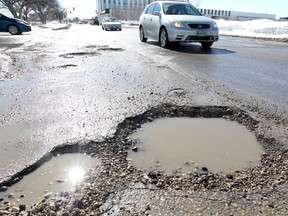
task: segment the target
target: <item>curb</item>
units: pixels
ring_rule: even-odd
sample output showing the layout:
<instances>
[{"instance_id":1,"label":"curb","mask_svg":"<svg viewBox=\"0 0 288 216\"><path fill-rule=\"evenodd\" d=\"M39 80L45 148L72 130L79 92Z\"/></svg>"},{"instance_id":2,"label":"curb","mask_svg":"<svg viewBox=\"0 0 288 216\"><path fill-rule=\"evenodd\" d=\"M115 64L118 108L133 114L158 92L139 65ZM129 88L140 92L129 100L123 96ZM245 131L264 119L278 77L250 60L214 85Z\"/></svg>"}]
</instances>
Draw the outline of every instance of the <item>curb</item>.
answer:
<instances>
[{"instance_id":1,"label":"curb","mask_svg":"<svg viewBox=\"0 0 288 216\"><path fill-rule=\"evenodd\" d=\"M220 36L230 37L239 38L243 38L252 39L266 41L271 41L275 42L288 43L288 38L277 38L265 37L249 36L234 35L226 34L220 34Z\"/></svg>"}]
</instances>

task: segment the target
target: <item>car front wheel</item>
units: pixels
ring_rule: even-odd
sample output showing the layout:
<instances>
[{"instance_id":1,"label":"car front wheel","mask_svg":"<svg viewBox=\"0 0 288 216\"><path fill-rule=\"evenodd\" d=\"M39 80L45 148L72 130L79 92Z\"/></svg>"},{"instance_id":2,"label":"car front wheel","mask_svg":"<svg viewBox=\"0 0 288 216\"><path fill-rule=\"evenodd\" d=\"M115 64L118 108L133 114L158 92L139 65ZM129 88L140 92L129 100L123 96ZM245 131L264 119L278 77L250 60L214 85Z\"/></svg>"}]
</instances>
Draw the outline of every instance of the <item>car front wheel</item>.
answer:
<instances>
[{"instance_id":1,"label":"car front wheel","mask_svg":"<svg viewBox=\"0 0 288 216\"><path fill-rule=\"evenodd\" d=\"M14 25L10 25L8 28L8 32L12 35L14 35L21 34L21 33L18 28L18 27Z\"/></svg>"},{"instance_id":2,"label":"car front wheel","mask_svg":"<svg viewBox=\"0 0 288 216\"><path fill-rule=\"evenodd\" d=\"M141 26L139 30L140 41L143 42L147 42L147 38L145 37L143 27Z\"/></svg>"},{"instance_id":3,"label":"car front wheel","mask_svg":"<svg viewBox=\"0 0 288 216\"><path fill-rule=\"evenodd\" d=\"M166 28L162 28L160 32L159 43L160 41L160 46L164 48L167 48L169 46L169 42L168 35Z\"/></svg>"},{"instance_id":4,"label":"car front wheel","mask_svg":"<svg viewBox=\"0 0 288 216\"><path fill-rule=\"evenodd\" d=\"M201 44L203 48L210 48L212 46L213 42L202 42Z\"/></svg>"}]
</instances>

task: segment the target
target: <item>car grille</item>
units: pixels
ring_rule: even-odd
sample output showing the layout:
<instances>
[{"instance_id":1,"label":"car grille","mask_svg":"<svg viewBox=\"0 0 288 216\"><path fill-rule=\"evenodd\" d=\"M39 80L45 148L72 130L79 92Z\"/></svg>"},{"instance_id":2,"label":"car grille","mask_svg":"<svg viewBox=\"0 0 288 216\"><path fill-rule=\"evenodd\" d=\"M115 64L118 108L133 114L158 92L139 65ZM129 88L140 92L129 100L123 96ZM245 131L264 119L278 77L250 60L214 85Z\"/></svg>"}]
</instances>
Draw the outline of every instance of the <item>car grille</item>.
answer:
<instances>
[{"instance_id":1,"label":"car grille","mask_svg":"<svg viewBox=\"0 0 288 216\"><path fill-rule=\"evenodd\" d=\"M186 41L214 41L214 37L212 36L188 36L186 39ZM215 37L216 40L219 38Z\"/></svg>"},{"instance_id":2,"label":"car grille","mask_svg":"<svg viewBox=\"0 0 288 216\"><path fill-rule=\"evenodd\" d=\"M196 29L194 28L199 29L206 29L210 28L210 25L208 24L189 24L187 25L191 28L193 28Z\"/></svg>"}]
</instances>

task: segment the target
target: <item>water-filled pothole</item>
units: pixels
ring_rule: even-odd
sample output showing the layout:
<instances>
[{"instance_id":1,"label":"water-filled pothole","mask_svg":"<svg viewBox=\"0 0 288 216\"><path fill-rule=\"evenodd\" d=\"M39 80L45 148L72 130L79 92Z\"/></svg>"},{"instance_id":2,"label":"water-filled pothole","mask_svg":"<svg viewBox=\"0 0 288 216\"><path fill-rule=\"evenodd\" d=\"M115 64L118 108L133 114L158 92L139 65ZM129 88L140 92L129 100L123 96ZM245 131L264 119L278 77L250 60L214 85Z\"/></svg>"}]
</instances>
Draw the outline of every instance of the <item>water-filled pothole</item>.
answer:
<instances>
[{"instance_id":1,"label":"water-filled pothole","mask_svg":"<svg viewBox=\"0 0 288 216\"><path fill-rule=\"evenodd\" d=\"M5 191L4 192L0 192L0 196L4 197L5 200L11 203L25 205L29 207L33 204L39 202L45 195L48 196L52 194L63 192L69 192L74 191L77 183L81 181L85 174L85 171L90 168L94 168L99 165L100 165L100 161L87 155L78 153L77 154L67 153L52 158L52 159L45 163L33 172L25 176L18 182L14 184Z\"/></svg>"},{"instance_id":2,"label":"water-filled pothole","mask_svg":"<svg viewBox=\"0 0 288 216\"><path fill-rule=\"evenodd\" d=\"M187 118L162 118L149 123L144 124L141 129L130 135L130 139L136 142L136 146L128 153L128 157L135 166L141 169L163 171L167 173L172 173L176 171L181 172L192 172L196 171L201 172L205 171L220 172L224 173L238 170L255 165L259 162L261 154L263 151L261 147L258 143L254 134L238 123L221 118Z\"/></svg>"}]
</instances>

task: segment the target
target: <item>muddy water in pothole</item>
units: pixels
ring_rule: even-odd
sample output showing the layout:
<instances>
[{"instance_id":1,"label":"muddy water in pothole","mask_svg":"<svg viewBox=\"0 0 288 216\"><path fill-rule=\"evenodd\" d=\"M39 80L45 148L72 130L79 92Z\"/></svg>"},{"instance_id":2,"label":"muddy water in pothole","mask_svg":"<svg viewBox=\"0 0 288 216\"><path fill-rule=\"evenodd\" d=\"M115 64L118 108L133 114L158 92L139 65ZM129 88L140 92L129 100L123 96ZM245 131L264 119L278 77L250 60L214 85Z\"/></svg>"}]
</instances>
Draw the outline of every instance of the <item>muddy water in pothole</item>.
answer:
<instances>
[{"instance_id":1,"label":"muddy water in pothole","mask_svg":"<svg viewBox=\"0 0 288 216\"><path fill-rule=\"evenodd\" d=\"M100 161L84 154L76 153L78 154L65 154L54 157L49 161L45 163L33 172L27 175L22 179L18 182L10 187L4 192L0 192L0 196L4 197L4 199L16 204L25 204L29 208L33 204L40 201L44 196L46 194L51 193L56 194L54 193L74 191L77 183L81 181L85 174L85 171L90 168L93 168L100 165Z\"/></svg>"},{"instance_id":2,"label":"muddy water in pothole","mask_svg":"<svg viewBox=\"0 0 288 216\"><path fill-rule=\"evenodd\" d=\"M138 151L135 150L128 153L128 158L136 167L147 170L156 170L163 171L167 173L172 173L176 171L183 172L205 171L208 167L208 171L225 173L230 171L234 171L257 164L263 151L260 145L258 144L254 133L248 131L244 126L237 123L220 118L163 118L143 125L141 129L130 135L130 139L137 141Z\"/></svg>"}]
</instances>

